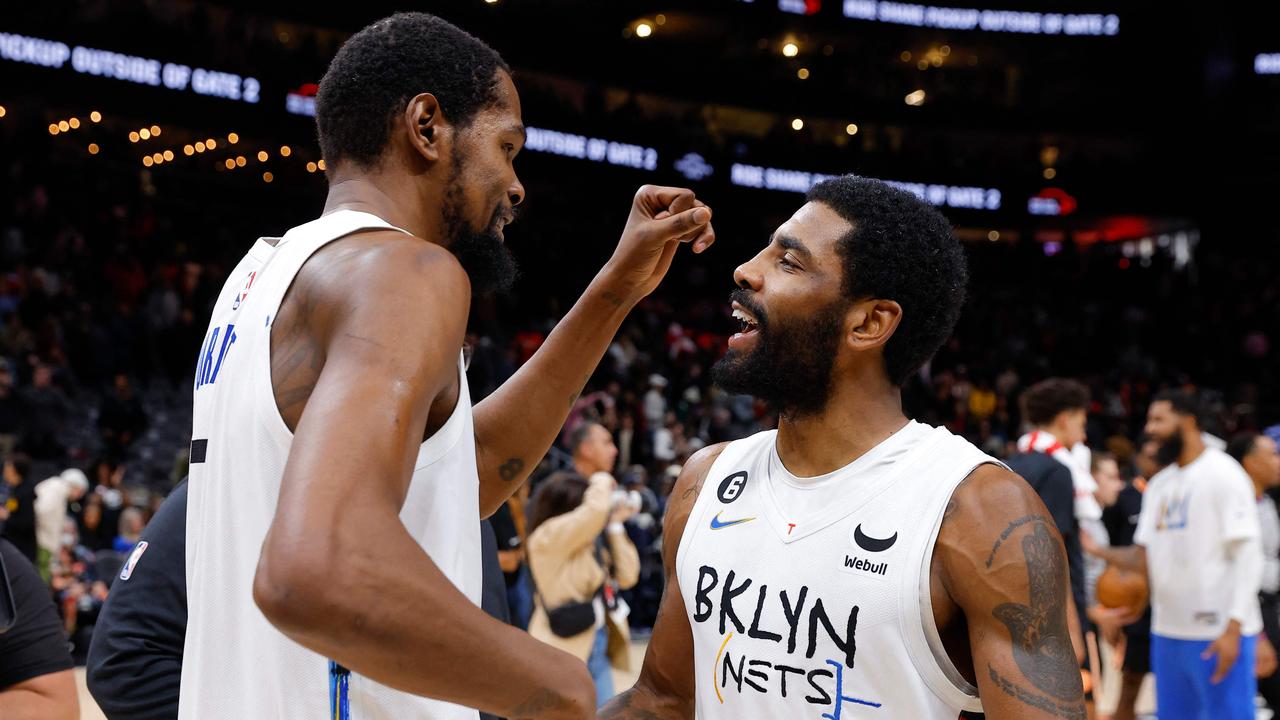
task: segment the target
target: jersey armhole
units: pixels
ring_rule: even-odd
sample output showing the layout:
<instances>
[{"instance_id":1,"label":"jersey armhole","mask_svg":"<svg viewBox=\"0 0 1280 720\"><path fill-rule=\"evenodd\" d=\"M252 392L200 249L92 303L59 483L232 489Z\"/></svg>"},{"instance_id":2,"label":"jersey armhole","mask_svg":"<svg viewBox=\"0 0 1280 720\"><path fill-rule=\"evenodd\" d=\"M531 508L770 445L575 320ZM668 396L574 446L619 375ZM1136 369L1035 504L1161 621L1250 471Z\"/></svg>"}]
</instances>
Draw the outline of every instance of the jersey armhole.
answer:
<instances>
[{"instance_id":1,"label":"jersey armhole","mask_svg":"<svg viewBox=\"0 0 1280 720\"><path fill-rule=\"evenodd\" d=\"M915 592L902 592L905 606L908 598L914 597L918 599L916 607L903 607L900 616L911 660L928 687L941 699L953 706L968 712L983 712L977 688L963 677L952 661L944 646L933 614L931 584L931 561L946 507L960 483L982 465L991 464L1006 467L992 458L984 456L973 463L951 483L949 491L938 495L927 516L932 524L928 540L918 561Z\"/></svg>"},{"instance_id":2,"label":"jersey armhole","mask_svg":"<svg viewBox=\"0 0 1280 720\"><path fill-rule=\"evenodd\" d=\"M254 376L255 392L264 401L259 408L262 423L267 433L276 443L286 447L292 440L293 433L284 418L276 401L272 369L273 330L276 318L285 299L305 266L318 251L334 242L359 232L374 230L394 230L411 236L409 232L396 227L373 215L358 211L343 210L324 215L312 222L292 229L277 243L268 263L258 270L264 275L273 262L277 268L284 262L286 277L277 281L273 275L269 294L265 306L256 309L265 313L265 331L251 361L257 366Z\"/></svg>"},{"instance_id":3,"label":"jersey armhole","mask_svg":"<svg viewBox=\"0 0 1280 720\"><path fill-rule=\"evenodd\" d=\"M699 526L701 517L705 512L709 502L705 500L708 482L713 477L713 473L720 464L723 457L733 449L734 442L724 448L721 453L707 470L706 476L686 520L676 552L675 563L675 579L677 583L684 571L684 559L687 555L687 549L692 542Z\"/></svg>"}]
</instances>

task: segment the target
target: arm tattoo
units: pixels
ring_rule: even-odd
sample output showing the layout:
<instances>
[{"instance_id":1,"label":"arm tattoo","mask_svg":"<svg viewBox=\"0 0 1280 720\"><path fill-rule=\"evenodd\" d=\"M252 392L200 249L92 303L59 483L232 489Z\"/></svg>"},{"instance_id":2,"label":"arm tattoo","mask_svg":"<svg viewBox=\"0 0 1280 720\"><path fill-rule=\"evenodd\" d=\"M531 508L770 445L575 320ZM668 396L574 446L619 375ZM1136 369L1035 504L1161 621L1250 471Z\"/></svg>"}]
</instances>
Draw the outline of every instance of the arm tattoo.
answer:
<instances>
[{"instance_id":1,"label":"arm tattoo","mask_svg":"<svg viewBox=\"0 0 1280 720\"><path fill-rule=\"evenodd\" d=\"M943 517L944 521L950 518L950 517L958 508L958 503L953 497L948 503L945 509Z\"/></svg>"},{"instance_id":2,"label":"arm tattoo","mask_svg":"<svg viewBox=\"0 0 1280 720\"><path fill-rule=\"evenodd\" d=\"M986 562L986 567L989 569L993 564L996 553L1002 545L1017 528L1030 522L1036 522L1045 523L1045 519L1039 515L1028 515L1012 521L1008 527L1002 532L992 549Z\"/></svg>"},{"instance_id":3,"label":"arm tattoo","mask_svg":"<svg viewBox=\"0 0 1280 720\"><path fill-rule=\"evenodd\" d=\"M1015 684L998 673L992 666L988 665L989 675L993 683L1006 694L1030 706L1064 720L1085 720L1087 716L1084 708L1080 701L1069 703L1060 703L1050 698L1029 691Z\"/></svg>"},{"instance_id":4,"label":"arm tattoo","mask_svg":"<svg viewBox=\"0 0 1280 720\"><path fill-rule=\"evenodd\" d=\"M692 496L696 496L702 488L706 478L705 475L695 483L691 484L681 495L681 500L686 500Z\"/></svg>"},{"instance_id":5,"label":"arm tattoo","mask_svg":"<svg viewBox=\"0 0 1280 720\"><path fill-rule=\"evenodd\" d=\"M617 308L621 307L624 303L624 299L620 296L612 291L607 290L602 293L602 297L614 307Z\"/></svg>"},{"instance_id":6,"label":"arm tattoo","mask_svg":"<svg viewBox=\"0 0 1280 720\"><path fill-rule=\"evenodd\" d=\"M603 707L598 713L598 720L665 720L664 717L646 709L633 706L638 693L633 689L621 693Z\"/></svg>"},{"instance_id":7,"label":"arm tattoo","mask_svg":"<svg viewBox=\"0 0 1280 720\"><path fill-rule=\"evenodd\" d=\"M1022 701L1043 708L1040 702L1071 710L1082 709L1083 691L1067 624L1067 572L1062 551L1044 523L1040 522L1021 540L1028 575L1029 603L1002 603L994 609L993 616L1005 625L1011 636L1013 658L1026 679L1051 698L1040 697L999 677L994 668L989 668L993 681L1006 692ZM1070 714L1062 714L1055 708L1054 713L1062 717L1075 717Z\"/></svg>"},{"instance_id":8,"label":"arm tattoo","mask_svg":"<svg viewBox=\"0 0 1280 720\"><path fill-rule=\"evenodd\" d=\"M501 479L507 482L513 481L519 477L525 466L524 461L518 458L510 458L499 467L499 475Z\"/></svg>"}]
</instances>

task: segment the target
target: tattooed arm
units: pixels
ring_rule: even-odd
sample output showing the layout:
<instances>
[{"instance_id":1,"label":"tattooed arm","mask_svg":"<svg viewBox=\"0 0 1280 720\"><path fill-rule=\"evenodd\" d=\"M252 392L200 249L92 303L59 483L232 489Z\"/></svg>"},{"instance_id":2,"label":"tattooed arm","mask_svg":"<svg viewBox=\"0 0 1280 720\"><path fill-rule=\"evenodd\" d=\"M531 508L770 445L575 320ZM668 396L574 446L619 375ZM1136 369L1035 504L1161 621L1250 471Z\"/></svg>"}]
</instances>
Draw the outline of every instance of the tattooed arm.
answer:
<instances>
[{"instance_id":1,"label":"tattooed arm","mask_svg":"<svg viewBox=\"0 0 1280 720\"><path fill-rule=\"evenodd\" d=\"M1072 647L1068 619L1070 591L1066 556L1061 539L1042 501L1020 477L995 465L983 465L957 488L939 534L932 563L948 598L964 615L976 682L988 720L1048 720L1082 720L1086 717L1080 670Z\"/></svg>"},{"instance_id":2,"label":"tattooed arm","mask_svg":"<svg viewBox=\"0 0 1280 720\"><path fill-rule=\"evenodd\" d=\"M694 198L692 191L675 188L644 186L638 191L616 252L566 316L561 320L540 349L506 383L474 408L474 421L480 482L481 516L488 517L523 482L554 441L569 412L632 307L653 290L667 272L680 242L694 240L697 253L714 243L709 210Z\"/></svg>"},{"instance_id":3,"label":"tattooed arm","mask_svg":"<svg viewBox=\"0 0 1280 720\"><path fill-rule=\"evenodd\" d=\"M722 443L700 450L686 464L672 492L664 522L663 556L666 583L658 615L640 674L634 687L619 694L599 712L600 720L686 720L695 717L695 684L692 630L676 576L676 554L689 516L707 473L726 444Z\"/></svg>"}]
</instances>

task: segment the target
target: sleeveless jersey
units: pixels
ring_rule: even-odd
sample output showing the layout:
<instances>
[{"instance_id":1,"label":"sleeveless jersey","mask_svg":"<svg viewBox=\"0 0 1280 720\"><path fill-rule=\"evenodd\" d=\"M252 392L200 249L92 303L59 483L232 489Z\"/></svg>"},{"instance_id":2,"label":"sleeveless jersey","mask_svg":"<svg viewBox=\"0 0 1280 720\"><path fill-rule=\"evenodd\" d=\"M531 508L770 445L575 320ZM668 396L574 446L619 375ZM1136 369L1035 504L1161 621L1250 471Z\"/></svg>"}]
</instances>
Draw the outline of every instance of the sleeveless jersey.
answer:
<instances>
[{"instance_id":1,"label":"sleeveless jersey","mask_svg":"<svg viewBox=\"0 0 1280 720\"><path fill-rule=\"evenodd\" d=\"M290 230L283 238L260 238L230 275L217 300L196 368L187 520L186 573L189 615L182 670L179 717L183 720L277 718L379 720L477 718L476 711L396 691L357 675L339 673L331 709L329 661L291 640L269 623L252 599L252 583L265 536L275 512L292 435L278 411L271 382L270 336L272 324L286 291L307 259L327 243L367 228L397 229L374 215L342 209ZM471 403L459 352L460 392L455 409L442 428L421 444L399 520L459 590L478 605L481 591L481 555L477 473Z\"/></svg>"},{"instance_id":2,"label":"sleeveless jersey","mask_svg":"<svg viewBox=\"0 0 1280 720\"><path fill-rule=\"evenodd\" d=\"M954 720L961 710L981 711L976 689L962 678L947 657L933 619L929 579L931 555L945 509L955 487L979 465L998 462L949 431L913 422L869 453L825 477L801 480L790 477L775 449L776 431L769 431L729 444L715 461L691 512L677 552L677 578L694 635L697 719L703 720L804 718L814 720L868 717ZM879 456L875 473L866 467Z\"/></svg>"}]
</instances>

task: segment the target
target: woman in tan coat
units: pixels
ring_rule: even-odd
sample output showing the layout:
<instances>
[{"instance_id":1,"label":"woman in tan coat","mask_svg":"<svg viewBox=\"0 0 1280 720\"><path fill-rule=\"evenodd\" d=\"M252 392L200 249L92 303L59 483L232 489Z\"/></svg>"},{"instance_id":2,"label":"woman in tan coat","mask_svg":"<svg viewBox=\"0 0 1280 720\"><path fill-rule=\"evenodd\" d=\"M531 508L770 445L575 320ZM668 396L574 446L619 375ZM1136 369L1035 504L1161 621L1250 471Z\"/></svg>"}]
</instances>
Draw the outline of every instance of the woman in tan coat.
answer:
<instances>
[{"instance_id":1,"label":"woman in tan coat","mask_svg":"<svg viewBox=\"0 0 1280 720\"><path fill-rule=\"evenodd\" d=\"M625 502L614 508L612 500L616 482L608 473L596 472L589 481L572 471L552 474L535 493L529 514L528 561L535 588L535 607L528 630L536 638L584 659L596 683L598 704L602 704L614 695L611 664L626 670L629 659L629 636L624 605L610 609L614 588L606 587L610 580L624 590L635 586L639 576L639 557L622 524L636 512ZM547 611L558 617L576 616L576 621L567 624L576 632L565 637L554 631ZM563 632L567 628L561 624L556 628Z\"/></svg>"}]
</instances>

